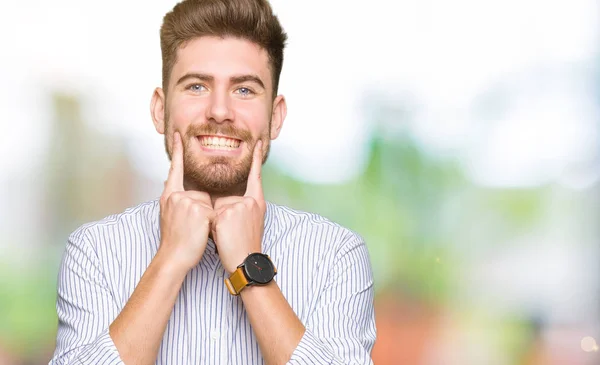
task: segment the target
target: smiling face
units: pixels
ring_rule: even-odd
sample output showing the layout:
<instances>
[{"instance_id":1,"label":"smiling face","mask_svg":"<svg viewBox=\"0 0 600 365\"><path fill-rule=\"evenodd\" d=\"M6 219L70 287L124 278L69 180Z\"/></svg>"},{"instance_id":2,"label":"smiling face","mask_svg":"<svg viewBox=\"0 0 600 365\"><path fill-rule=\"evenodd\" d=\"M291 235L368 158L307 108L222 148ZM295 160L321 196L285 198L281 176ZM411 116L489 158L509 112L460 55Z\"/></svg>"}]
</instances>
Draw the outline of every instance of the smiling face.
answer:
<instances>
[{"instance_id":1,"label":"smiling face","mask_svg":"<svg viewBox=\"0 0 600 365\"><path fill-rule=\"evenodd\" d=\"M204 36L190 41L177 51L177 60L173 67L166 95L159 87L153 95L151 111L157 132L164 134L167 152L170 158L174 131L181 133L184 149L184 180L186 189L205 191L215 196L242 195L245 189L252 160L252 152L257 141L262 139L265 153L263 163L267 156L271 140L278 136L286 114L286 106L283 96L273 97L272 76L267 52L252 42L240 38Z\"/></svg>"}]
</instances>

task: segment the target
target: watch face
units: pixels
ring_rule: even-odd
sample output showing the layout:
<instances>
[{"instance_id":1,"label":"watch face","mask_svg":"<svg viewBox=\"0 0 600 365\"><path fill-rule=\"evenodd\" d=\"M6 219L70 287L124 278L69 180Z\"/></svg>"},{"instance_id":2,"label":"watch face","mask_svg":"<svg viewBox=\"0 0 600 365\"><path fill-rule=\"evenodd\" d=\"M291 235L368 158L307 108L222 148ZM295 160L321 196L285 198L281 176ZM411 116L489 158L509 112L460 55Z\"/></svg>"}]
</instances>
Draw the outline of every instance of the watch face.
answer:
<instances>
[{"instance_id":1,"label":"watch face","mask_svg":"<svg viewBox=\"0 0 600 365\"><path fill-rule=\"evenodd\" d=\"M273 279L274 275L274 267L270 260L264 255L259 253L256 253L249 255L245 261L244 269L247 277L258 284L265 284L269 282Z\"/></svg>"}]
</instances>

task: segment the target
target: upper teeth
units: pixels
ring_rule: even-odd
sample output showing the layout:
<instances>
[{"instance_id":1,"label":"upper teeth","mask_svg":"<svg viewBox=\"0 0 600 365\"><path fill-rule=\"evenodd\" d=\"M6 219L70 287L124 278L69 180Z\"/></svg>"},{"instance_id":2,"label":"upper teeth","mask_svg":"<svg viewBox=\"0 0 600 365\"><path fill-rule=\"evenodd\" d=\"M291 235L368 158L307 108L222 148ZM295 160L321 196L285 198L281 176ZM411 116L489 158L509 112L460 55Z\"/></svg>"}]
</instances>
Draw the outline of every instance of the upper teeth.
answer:
<instances>
[{"instance_id":1,"label":"upper teeth","mask_svg":"<svg viewBox=\"0 0 600 365\"><path fill-rule=\"evenodd\" d=\"M200 141L203 146L207 146L226 147L235 148L239 147L240 141L235 139L221 137L201 136Z\"/></svg>"}]
</instances>

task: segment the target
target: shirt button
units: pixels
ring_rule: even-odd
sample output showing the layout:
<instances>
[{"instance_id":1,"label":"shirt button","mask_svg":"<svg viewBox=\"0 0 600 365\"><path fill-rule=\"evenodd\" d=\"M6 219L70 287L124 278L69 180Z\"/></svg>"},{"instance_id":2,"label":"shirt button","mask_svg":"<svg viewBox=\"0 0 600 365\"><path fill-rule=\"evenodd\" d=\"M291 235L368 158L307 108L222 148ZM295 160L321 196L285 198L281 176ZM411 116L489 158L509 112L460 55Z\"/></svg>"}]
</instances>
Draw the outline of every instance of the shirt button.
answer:
<instances>
[{"instance_id":1,"label":"shirt button","mask_svg":"<svg viewBox=\"0 0 600 365\"><path fill-rule=\"evenodd\" d=\"M223 276L224 274L224 269L223 267L219 267L217 270L217 274L220 276Z\"/></svg>"},{"instance_id":2,"label":"shirt button","mask_svg":"<svg viewBox=\"0 0 600 365\"><path fill-rule=\"evenodd\" d=\"M211 331L211 337L213 341L215 341L219 339L219 335L220 335L219 331L215 329L216 330Z\"/></svg>"}]
</instances>

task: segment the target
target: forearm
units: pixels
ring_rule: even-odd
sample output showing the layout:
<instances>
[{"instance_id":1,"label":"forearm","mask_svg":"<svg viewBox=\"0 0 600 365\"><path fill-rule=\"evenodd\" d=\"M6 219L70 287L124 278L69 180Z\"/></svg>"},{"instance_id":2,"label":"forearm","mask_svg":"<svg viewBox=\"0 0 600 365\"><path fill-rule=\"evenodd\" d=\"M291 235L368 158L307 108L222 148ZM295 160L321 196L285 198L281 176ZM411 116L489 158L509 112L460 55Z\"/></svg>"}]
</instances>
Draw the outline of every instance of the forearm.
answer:
<instances>
[{"instance_id":1,"label":"forearm","mask_svg":"<svg viewBox=\"0 0 600 365\"><path fill-rule=\"evenodd\" d=\"M146 364L150 365L155 363L161 341L179 291L186 273L171 264L167 257L163 256L159 251L147 269L126 305L121 312L110 326L109 333L124 363L128 365Z\"/></svg>"},{"instance_id":2,"label":"forearm","mask_svg":"<svg viewBox=\"0 0 600 365\"><path fill-rule=\"evenodd\" d=\"M304 334L305 328L298 318L281 292L276 282L274 281L264 286L251 286L244 289L240 294L247 312L255 335L258 341L266 365L274 365L285 364L290 358Z\"/></svg>"}]
</instances>

